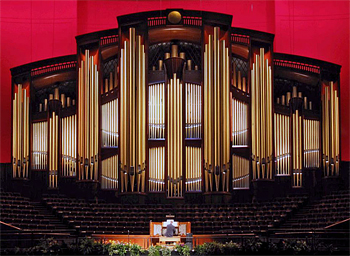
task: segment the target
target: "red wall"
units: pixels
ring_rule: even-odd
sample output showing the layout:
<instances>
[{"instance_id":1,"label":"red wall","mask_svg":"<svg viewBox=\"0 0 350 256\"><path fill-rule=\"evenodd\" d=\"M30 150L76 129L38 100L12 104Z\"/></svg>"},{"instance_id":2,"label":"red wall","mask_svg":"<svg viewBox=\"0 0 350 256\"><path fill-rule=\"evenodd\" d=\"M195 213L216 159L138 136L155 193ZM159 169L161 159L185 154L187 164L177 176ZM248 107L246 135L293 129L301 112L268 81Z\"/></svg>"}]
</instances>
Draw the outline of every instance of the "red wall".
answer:
<instances>
[{"instance_id":1,"label":"red wall","mask_svg":"<svg viewBox=\"0 0 350 256\"><path fill-rule=\"evenodd\" d=\"M349 109L349 3L345 1L340 2L328 1L309 2L305 1L169 1L83 1L74 0L70 1L22 1L0 2L1 64L0 118L1 122L0 135L0 163L9 162L11 155L10 148L11 138L10 124L11 120L10 111L11 102L10 95L10 68L15 66L42 59L75 53L75 35L116 27L116 16L137 12L170 8L178 8L202 10L225 13L233 15L233 26L259 30L276 34L275 45L275 51L301 55L337 63L343 66L341 76L342 160L350 161Z\"/></svg>"}]
</instances>

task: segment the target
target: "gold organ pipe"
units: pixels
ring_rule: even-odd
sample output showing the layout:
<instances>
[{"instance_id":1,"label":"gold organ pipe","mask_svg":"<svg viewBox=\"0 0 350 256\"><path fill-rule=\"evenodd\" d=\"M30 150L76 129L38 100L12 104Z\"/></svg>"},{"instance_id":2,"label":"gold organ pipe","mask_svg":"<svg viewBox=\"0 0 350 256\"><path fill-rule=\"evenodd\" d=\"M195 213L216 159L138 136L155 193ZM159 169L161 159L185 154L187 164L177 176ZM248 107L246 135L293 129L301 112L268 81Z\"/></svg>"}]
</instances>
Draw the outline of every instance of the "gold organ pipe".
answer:
<instances>
[{"instance_id":1,"label":"gold organ pipe","mask_svg":"<svg viewBox=\"0 0 350 256\"><path fill-rule=\"evenodd\" d=\"M207 128L208 136L207 135L208 144L207 142L208 148L208 155L207 157L208 161L209 181L210 191L213 191L213 178L215 165L214 160L214 154L213 145L214 137L212 125L214 121L214 119L213 121L214 116L213 114L215 110L213 109L214 97L215 97L213 87L213 71L214 65L211 64L213 60L213 40L212 35L209 35L208 50L208 80L207 78L208 86L208 107L207 111L208 115L208 130Z\"/></svg>"},{"instance_id":2,"label":"gold organ pipe","mask_svg":"<svg viewBox=\"0 0 350 256\"><path fill-rule=\"evenodd\" d=\"M110 73L109 76L110 74L109 79L109 90L112 90L114 87L113 78L113 74L111 71Z\"/></svg>"},{"instance_id":3,"label":"gold organ pipe","mask_svg":"<svg viewBox=\"0 0 350 256\"><path fill-rule=\"evenodd\" d=\"M257 161L257 153L256 151L257 147L256 143L257 135L256 130L257 132L256 116L257 116L255 103L256 99L255 82L255 65L253 62L253 68L251 71L251 98L252 96L251 105L251 117L252 132L251 130L252 136L252 165L253 175L253 179L256 179L256 175L257 171L255 162Z\"/></svg>"},{"instance_id":4,"label":"gold organ pipe","mask_svg":"<svg viewBox=\"0 0 350 256\"><path fill-rule=\"evenodd\" d=\"M325 90L325 144L324 142L325 148L325 160L326 176L328 176L330 175L329 170L329 165L328 167L329 159L329 142L328 144L329 138L329 123L328 118L329 120L329 111L328 100L329 102L328 95L329 87L326 87Z\"/></svg>"},{"instance_id":5,"label":"gold organ pipe","mask_svg":"<svg viewBox=\"0 0 350 256\"><path fill-rule=\"evenodd\" d=\"M218 27L214 27L214 35L209 35L208 39L208 43L205 47L205 64L204 66L206 74L204 84L204 89L205 93L204 97L205 121L205 137L204 142L207 149L204 153L205 161L205 186L207 191L226 191L228 188L228 184L230 153L229 143L230 139L230 125L228 121L230 100L229 91L229 77L228 50L225 45L225 41L220 39L220 31ZM213 181L213 174L214 176L214 184Z\"/></svg>"},{"instance_id":6,"label":"gold organ pipe","mask_svg":"<svg viewBox=\"0 0 350 256\"><path fill-rule=\"evenodd\" d=\"M13 139L12 137L13 142L12 144L13 150L12 154L13 162L13 178L28 178L29 170L29 97L27 97L27 90L22 88L22 84L17 84L18 91L14 94L13 107L13 133L12 131Z\"/></svg>"},{"instance_id":7,"label":"gold organ pipe","mask_svg":"<svg viewBox=\"0 0 350 256\"><path fill-rule=\"evenodd\" d=\"M187 70L192 70L192 61L193 60L189 59L187 61Z\"/></svg>"},{"instance_id":8,"label":"gold organ pipe","mask_svg":"<svg viewBox=\"0 0 350 256\"><path fill-rule=\"evenodd\" d=\"M204 116L208 116L209 115L207 110L208 104L208 95L207 97L208 91L208 75L209 71L204 76ZM207 118L204 118L204 132L205 130L204 142L205 146L204 147L204 158L209 161L208 154L208 140L209 136L208 135L209 133L207 124L208 124ZM205 191L207 192L209 191L208 180L209 182L208 168L209 170L208 163L205 163L204 166ZM208 71L208 46L206 43L205 47L204 56L204 71Z\"/></svg>"},{"instance_id":9,"label":"gold organ pipe","mask_svg":"<svg viewBox=\"0 0 350 256\"><path fill-rule=\"evenodd\" d=\"M252 137L253 179L272 179L272 163L273 165L272 156L272 128L273 130L272 121L272 85L271 68L268 63L268 59L264 60L264 49L260 48L260 55L255 55L255 62L251 71L252 89L251 98L252 96Z\"/></svg>"},{"instance_id":10,"label":"gold organ pipe","mask_svg":"<svg viewBox=\"0 0 350 256\"><path fill-rule=\"evenodd\" d=\"M79 139L78 151L79 157L78 161L79 169L79 174L78 178L81 180L98 180L98 110L98 93L99 95L98 76L97 65L94 64L94 56L90 56L89 50L85 50L85 60L81 60L81 65L79 69L78 98L78 113L79 125L78 123ZM70 127L72 124L71 118L69 123ZM70 142L71 146L72 147L73 142ZM68 97L67 99L67 107L68 105ZM68 164L71 166L72 162Z\"/></svg>"},{"instance_id":11,"label":"gold organ pipe","mask_svg":"<svg viewBox=\"0 0 350 256\"><path fill-rule=\"evenodd\" d=\"M237 86L239 90L242 90L241 81L241 71L238 71L238 81Z\"/></svg>"},{"instance_id":12,"label":"gold organ pipe","mask_svg":"<svg viewBox=\"0 0 350 256\"><path fill-rule=\"evenodd\" d=\"M107 93L108 91L108 87L109 83L107 77L105 80L105 88L104 92Z\"/></svg>"},{"instance_id":13,"label":"gold organ pipe","mask_svg":"<svg viewBox=\"0 0 350 256\"><path fill-rule=\"evenodd\" d=\"M171 46L171 57L178 57L178 46L174 44Z\"/></svg>"},{"instance_id":14,"label":"gold organ pipe","mask_svg":"<svg viewBox=\"0 0 350 256\"><path fill-rule=\"evenodd\" d=\"M168 85L168 124L169 130L167 142L168 146L168 197L182 197L182 172L181 174L183 158L182 157L182 135L182 105L180 104L182 101L182 84L176 76L175 72L173 77Z\"/></svg>"},{"instance_id":15,"label":"gold organ pipe","mask_svg":"<svg viewBox=\"0 0 350 256\"><path fill-rule=\"evenodd\" d=\"M120 133L121 143L120 147L121 169L121 192L127 192L130 187L131 192L144 192L145 174L145 132L143 128L145 124L145 62L144 47L141 43L141 36L136 36L135 28L129 28L129 41L124 41L124 49L121 50L121 64L120 68L121 76L121 89L120 93L121 101L121 118L122 124ZM112 112L115 113L116 109L115 107ZM114 117L116 120L116 113Z\"/></svg>"},{"instance_id":16,"label":"gold organ pipe","mask_svg":"<svg viewBox=\"0 0 350 256\"><path fill-rule=\"evenodd\" d=\"M12 157L13 173L13 177L17 177L16 172L17 174L17 161L18 143L17 145L18 137L18 133L17 128L18 130L17 121L18 117L17 116L18 112L17 97L17 93L15 93L13 103L13 122L12 133L13 139L12 137L13 143L13 153Z\"/></svg>"},{"instance_id":17,"label":"gold organ pipe","mask_svg":"<svg viewBox=\"0 0 350 256\"><path fill-rule=\"evenodd\" d=\"M339 160L340 162L339 153L339 103L338 92L335 85L332 80L329 84L324 86L324 95L322 95L322 125L323 157L322 161L323 165L324 176L335 176L339 175Z\"/></svg>"}]
</instances>

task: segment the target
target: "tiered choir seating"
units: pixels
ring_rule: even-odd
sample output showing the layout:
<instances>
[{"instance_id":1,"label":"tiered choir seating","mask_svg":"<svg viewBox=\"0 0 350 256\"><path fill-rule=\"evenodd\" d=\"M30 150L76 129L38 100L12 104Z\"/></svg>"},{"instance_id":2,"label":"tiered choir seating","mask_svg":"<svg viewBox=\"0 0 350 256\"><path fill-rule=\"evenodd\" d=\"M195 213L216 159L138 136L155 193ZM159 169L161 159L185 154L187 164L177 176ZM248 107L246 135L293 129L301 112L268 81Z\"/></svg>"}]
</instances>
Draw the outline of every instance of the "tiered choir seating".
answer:
<instances>
[{"instance_id":1,"label":"tiered choir seating","mask_svg":"<svg viewBox=\"0 0 350 256\"><path fill-rule=\"evenodd\" d=\"M315 202L308 206L303 209L290 220L283 225L280 229L289 230L304 230L321 229L338 222L344 220L349 219L350 217L349 209L350 209L349 201L350 195L349 190L345 191L339 191L329 195L324 196L321 200Z\"/></svg>"},{"instance_id":2,"label":"tiered choir seating","mask_svg":"<svg viewBox=\"0 0 350 256\"><path fill-rule=\"evenodd\" d=\"M1 221L12 225L21 229L38 230L43 230L47 231L50 230L54 230L56 226L54 223L51 223L51 219L46 215L40 213L38 209L36 209L32 202L29 201L29 198L23 197L18 193L8 192L0 192L0 205Z\"/></svg>"},{"instance_id":3,"label":"tiered choir seating","mask_svg":"<svg viewBox=\"0 0 350 256\"><path fill-rule=\"evenodd\" d=\"M196 234L227 234L259 232L267 231L269 229L280 225L291 213L296 211L304 203L307 198L306 196L296 196L290 197L280 198L270 202L254 203L246 203L227 205L186 205L177 209L178 212L176 216L179 221L190 221L192 225L192 231Z\"/></svg>"},{"instance_id":4,"label":"tiered choir seating","mask_svg":"<svg viewBox=\"0 0 350 256\"><path fill-rule=\"evenodd\" d=\"M196 234L219 234L255 232L264 231L271 227L276 227L292 212L298 209L306 200L307 196L295 196L278 199L270 202L258 203L248 203L224 205L201 205L195 204L173 205L175 206L165 204L159 205L154 204L142 205L114 204L101 202L97 203L90 203L80 199L72 199L61 196L52 197L52 196L43 199L47 206L51 209L68 224L84 233L115 234L149 234L149 221L164 221L167 214L174 214L177 221L191 221L192 232Z\"/></svg>"}]
</instances>

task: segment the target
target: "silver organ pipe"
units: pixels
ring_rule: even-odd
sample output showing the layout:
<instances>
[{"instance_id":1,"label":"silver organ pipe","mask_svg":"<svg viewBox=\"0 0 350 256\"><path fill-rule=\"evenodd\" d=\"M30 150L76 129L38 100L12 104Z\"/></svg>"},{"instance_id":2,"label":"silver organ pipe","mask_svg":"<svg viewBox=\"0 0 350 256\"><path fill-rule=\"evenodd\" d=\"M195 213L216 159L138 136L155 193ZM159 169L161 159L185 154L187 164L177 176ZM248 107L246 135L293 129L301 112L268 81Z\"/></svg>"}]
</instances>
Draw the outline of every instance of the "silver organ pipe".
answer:
<instances>
[{"instance_id":1,"label":"silver organ pipe","mask_svg":"<svg viewBox=\"0 0 350 256\"><path fill-rule=\"evenodd\" d=\"M111 101L102 105L102 125L101 123L102 128L101 133L102 131L102 147L118 147L118 135L119 137L118 130L118 99L115 99Z\"/></svg>"},{"instance_id":2,"label":"silver organ pipe","mask_svg":"<svg viewBox=\"0 0 350 256\"><path fill-rule=\"evenodd\" d=\"M165 138L165 106L164 83L159 83L161 84L155 84L149 85L149 105L148 103L149 111L149 138L153 139L164 138Z\"/></svg>"},{"instance_id":3,"label":"silver organ pipe","mask_svg":"<svg viewBox=\"0 0 350 256\"><path fill-rule=\"evenodd\" d=\"M274 113L274 130L275 140L274 138L275 144L275 160L276 166L275 164L276 175L290 175L290 157L291 159L290 150L290 116Z\"/></svg>"},{"instance_id":4,"label":"silver organ pipe","mask_svg":"<svg viewBox=\"0 0 350 256\"><path fill-rule=\"evenodd\" d=\"M118 154L113 156L106 159L102 160L101 165L102 170L101 183L101 188L104 189L116 190L118 187L118 172L119 174L118 167Z\"/></svg>"},{"instance_id":5,"label":"silver organ pipe","mask_svg":"<svg viewBox=\"0 0 350 256\"><path fill-rule=\"evenodd\" d=\"M48 135L47 133L48 129L47 125L47 121L43 122L41 122L33 123L33 130L32 139L33 143L32 154L32 159L31 168L37 170L45 170L47 167L47 145L48 145L47 141Z\"/></svg>"},{"instance_id":6,"label":"silver organ pipe","mask_svg":"<svg viewBox=\"0 0 350 256\"><path fill-rule=\"evenodd\" d=\"M199 192L203 189L201 187L202 185L202 152L200 147L186 147L186 180L185 184L187 193L188 192Z\"/></svg>"},{"instance_id":7,"label":"silver organ pipe","mask_svg":"<svg viewBox=\"0 0 350 256\"><path fill-rule=\"evenodd\" d=\"M242 102L234 98L233 97L231 102L232 110L232 124L231 122L232 132L231 140L233 146L248 146L248 104Z\"/></svg>"},{"instance_id":8,"label":"silver organ pipe","mask_svg":"<svg viewBox=\"0 0 350 256\"><path fill-rule=\"evenodd\" d=\"M303 121L304 137L304 142L303 140L304 148L304 166L307 168L318 168L319 166L319 152L320 148L319 141L320 122L317 120L305 119L305 117Z\"/></svg>"},{"instance_id":9,"label":"silver organ pipe","mask_svg":"<svg viewBox=\"0 0 350 256\"><path fill-rule=\"evenodd\" d=\"M71 115L61 119L61 128L62 148L62 152L61 175L64 176L76 176L77 169L76 156L76 152L77 124L77 120L76 115Z\"/></svg>"},{"instance_id":10,"label":"silver organ pipe","mask_svg":"<svg viewBox=\"0 0 350 256\"><path fill-rule=\"evenodd\" d=\"M237 155L233 154L232 157L232 185L233 189L249 188L249 160Z\"/></svg>"},{"instance_id":11,"label":"silver organ pipe","mask_svg":"<svg viewBox=\"0 0 350 256\"><path fill-rule=\"evenodd\" d=\"M161 192L165 191L165 183L164 179L165 169L165 147L157 147L153 148L150 148L149 151L149 181L148 179L149 187L149 191L152 192Z\"/></svg>"},{"instance_id":12,"label":"silver organ pipe","mask_svg":"<svg viewBox=\"0 0 350 256\"><path fill-rule=\"evenodd\" d=\"M196 84L186 83L185 82L186 102L185 104L186 108L186 124L185 128L186 134L186 138L200 138L201 136L201 86Z\"/></svg>"}]
</instances>

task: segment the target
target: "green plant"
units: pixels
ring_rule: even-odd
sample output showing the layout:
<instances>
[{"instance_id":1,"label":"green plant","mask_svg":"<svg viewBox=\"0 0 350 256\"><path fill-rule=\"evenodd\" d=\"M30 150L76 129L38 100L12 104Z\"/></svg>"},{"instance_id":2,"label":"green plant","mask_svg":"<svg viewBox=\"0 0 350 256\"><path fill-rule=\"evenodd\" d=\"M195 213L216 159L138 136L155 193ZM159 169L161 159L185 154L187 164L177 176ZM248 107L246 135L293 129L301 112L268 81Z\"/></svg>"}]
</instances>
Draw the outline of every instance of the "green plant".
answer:
<instances>
[{"instance_id":1,"label":"green plant","mask_svg":"<svg viewBox=\"0 0 350 256\"><path fill-rule=\"evenodd\" d=\"M51 255L57 255L61 253L62 253L61 247L61 243L60 243L56 240L53 238L49 238L47 239L41 239L38 244L38 245L35 246L24 250L27 254L32 254Z\"/></svg>"},{"instance_id":2,"label":"green plant","mask_svg":"<svg viewBox=\"0 0 350 256\"><path fill-rule=\"evenodd\" d=\"M148 256L160 256L160 252L161 248L160 246L151 246L150 248L149 246L148 252Z\"/></svg>"},{"instance_id":3,"label":"green plant","mask_svg":"<svg viewBox=\"0 0 350 256\"><path fill-rule=\"evenodd\" d=\"M190 254L190 249L187 245L181 244L179 244L175 246L175 250L177 250L181 256L189 256Z\"/></svg>"},{"instance_id":4,"label":"green plant","mask_svg":"<svg viewBox=\"0 0 350 256\"><path fill-rule=\"evenodd\" d=\"M224 253L223 243L214 242L210 242L208 243L204 243L203 246L203 255L220 255Z\"/></svg>"},{"instance_id":5,"label":"green plant","mask_svg":"<svg viewBox=\"0 0 350 256\"><path fill-rule=\"evenodd\" d=\"M199 256L200 255L204 255L205 251L204 248L204 244L200 245L198 245L194 248L195 254Z\"/></svg>"},{"instance_id":6,"label":"green plant","mask_svg":"<svg viewBox=\"0 0 350 256\"><path fill-rule=\"evenodd\" d=\"M84 238L80 240L78 244L78 249L79 253L85 255L89 255L93 253L93 247L94 239Z\"/></svg>"},{"instance_id":7,"label":"green plant","mask_svg":"<svg viewBox=\"0 0 350 256\"><path fill-rule=\"evenodd\" d=\"M133 256L139 256L141 252L141 246L140 246L136 244L131 244L129 247L130 255Z\"/></svg>"},{"instance_id":8,"label":"green plant","mask_svg":"<svg viewBox=\"0 0 350 256\"><path fill-rule=\"evenodd\" d=\"M162 256L171 256L171 250L169 248L165 247L164 246L161 250Z\"/></svg>"},{"instance_id":9,"label":"green plant","mask_svg":"<svg viewBox=\"0 0 350 256\"><path fill-rule=\"evenodd\" d=\"M296 254L305 254L310 252L311 251L311 247L305 242L307 241L297 240L299 241L295 241L293 245L293 250L295 253Z\"/></svg>"},{"instance_id":10,"label":"green plant","mask_svg":"<svg viewBox=\"0 0 350 256\"><path fill-rule=\"evenodd\" d=\"M258 253L261 248L262 244L262 242L258 239L248 239L244 244L244 246L242 246L242 250L247 253L250 254L254 254Z\"/></svg>"},{"instance_id":11,"label":"green plant","mask_svg":"<svg viewBox=\"0 0 350 256\"><path fill-rule=\"evenodd\" d=\"M118 243L113 243L109 245L108 251L110 256L115 255L121 256L125 256L125 255L129 249L129 245L122 243L116 242Z\"/></svg>"},{"instance_id":12,"label":"green plant","mask_svg":"<svg viewBox=\"0 0 350 256\"><path fill-rule=\"evenodd\" d=\"M241 250L242 249L241 244L235 243L231 241L230 242L226 242L223 246L223 254L226 255L231 255L239 253Z\"/></svg>"}]
</instances>

